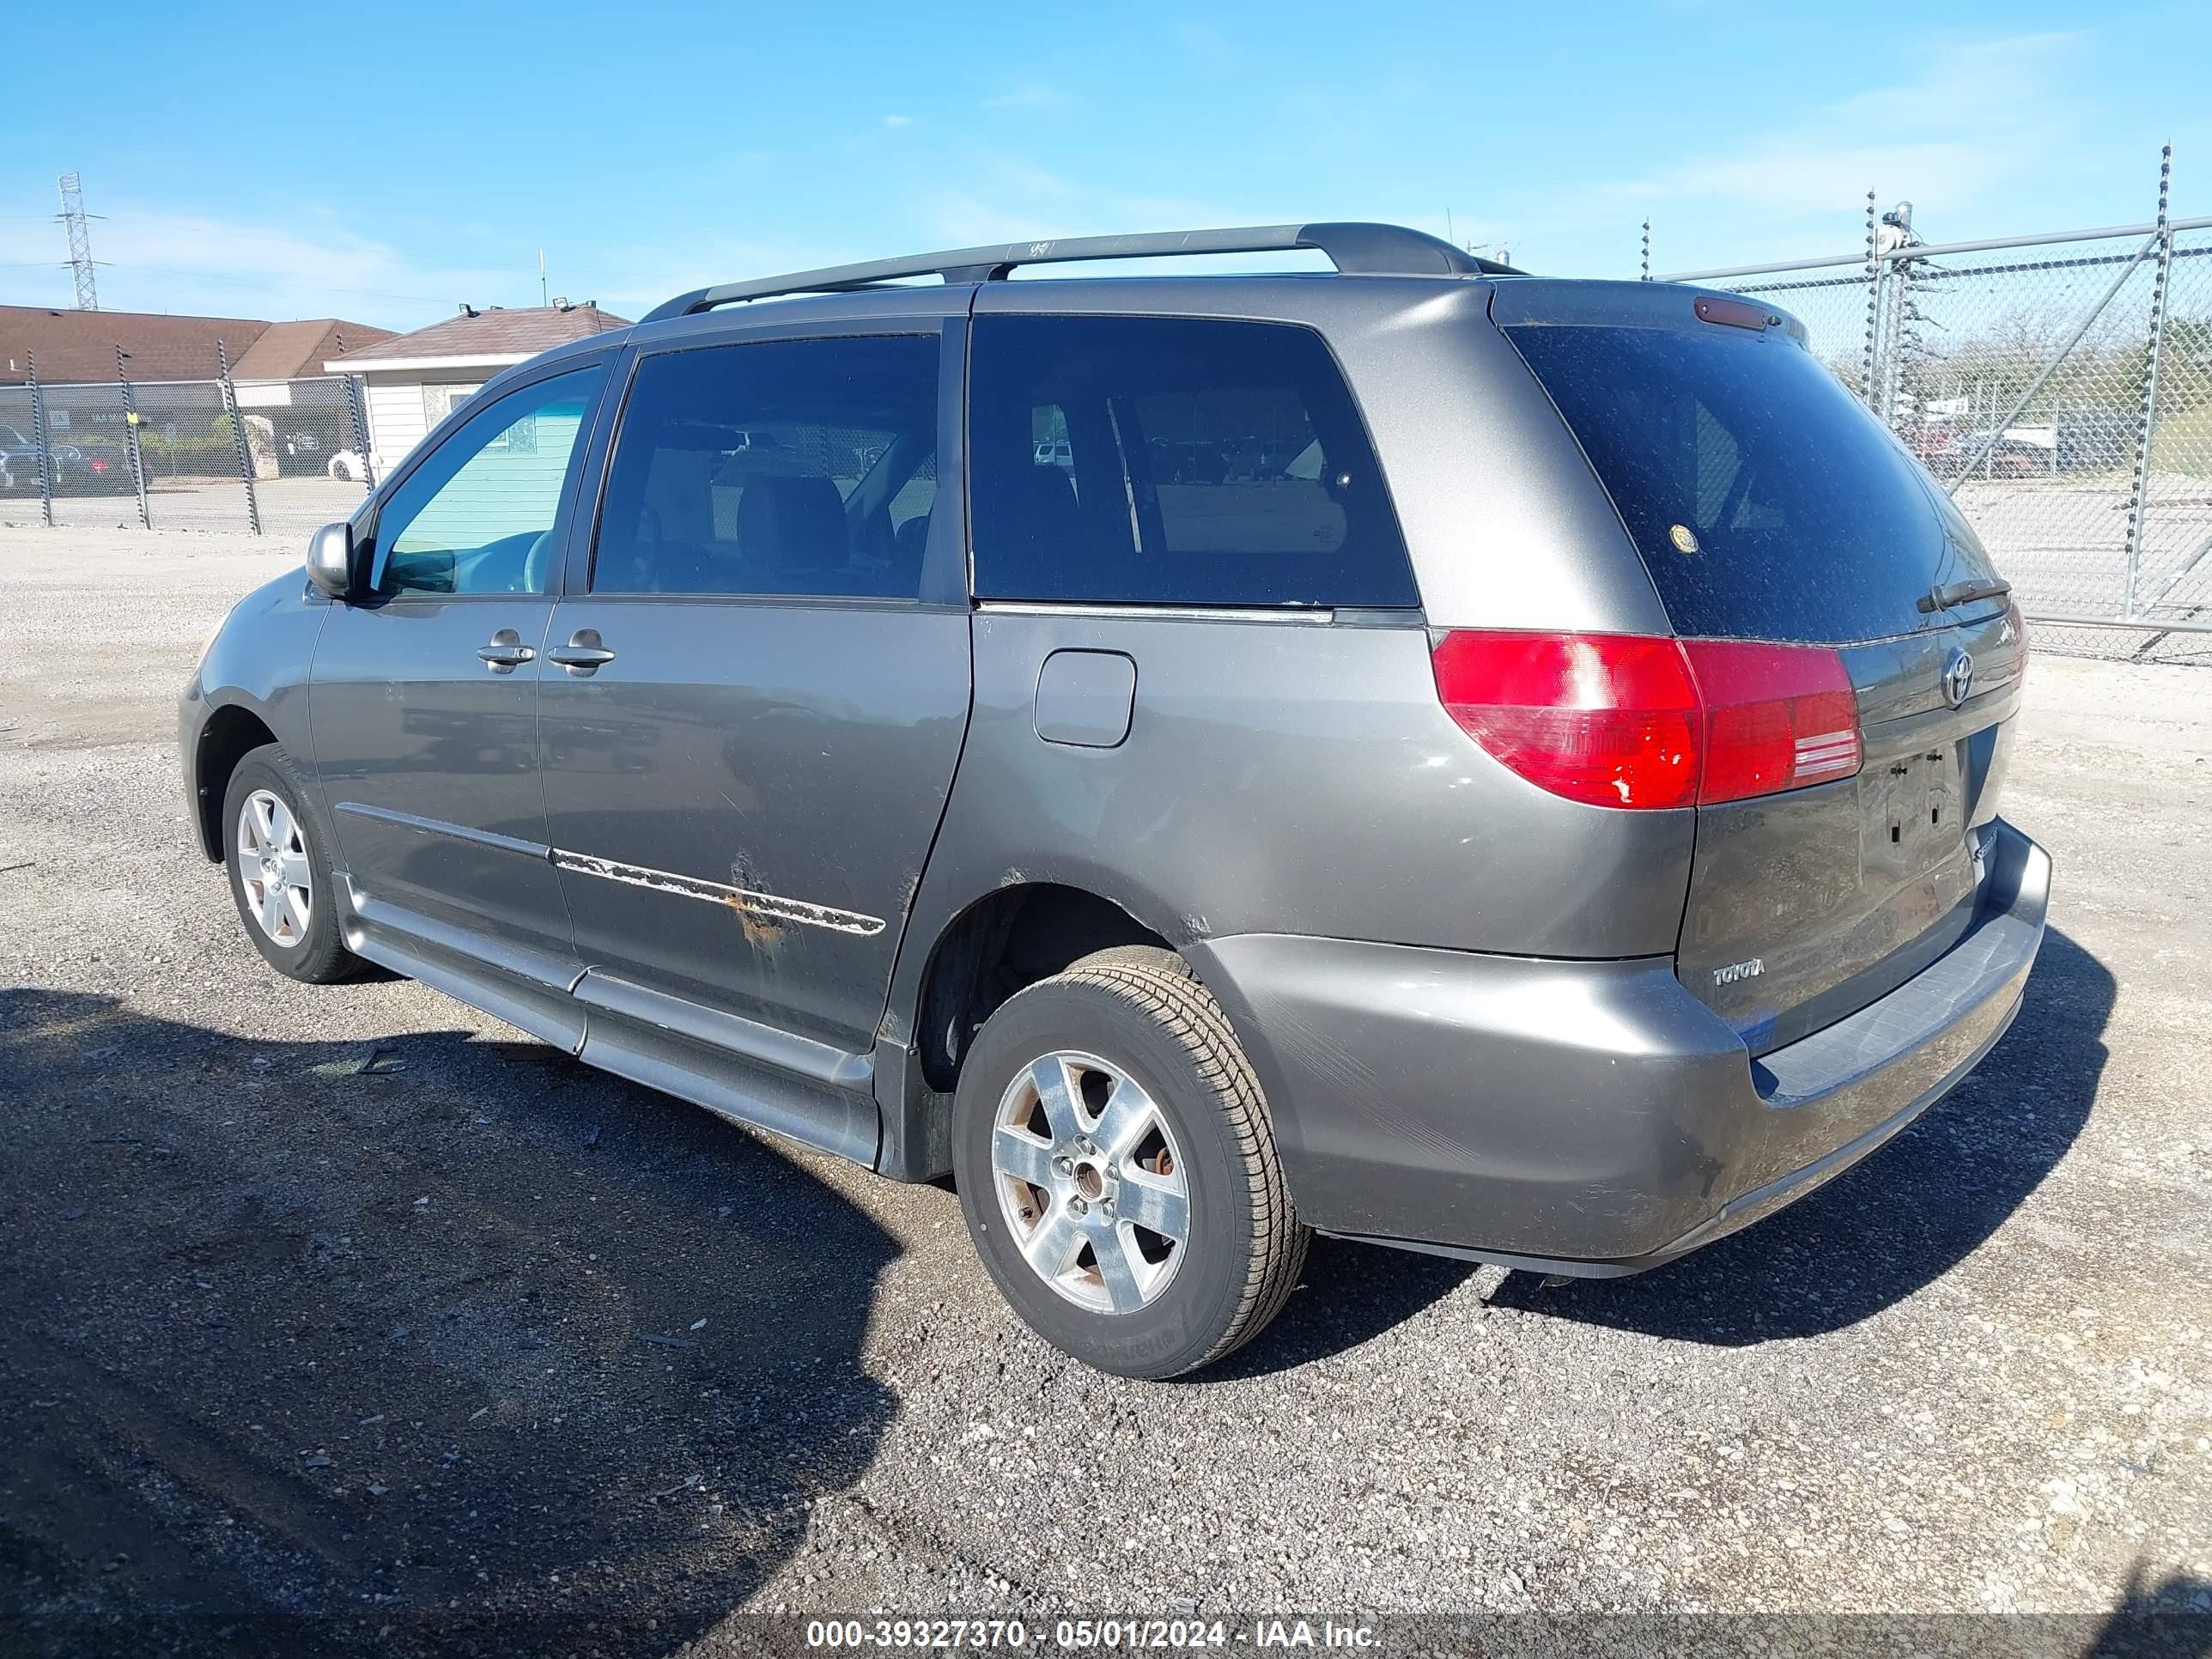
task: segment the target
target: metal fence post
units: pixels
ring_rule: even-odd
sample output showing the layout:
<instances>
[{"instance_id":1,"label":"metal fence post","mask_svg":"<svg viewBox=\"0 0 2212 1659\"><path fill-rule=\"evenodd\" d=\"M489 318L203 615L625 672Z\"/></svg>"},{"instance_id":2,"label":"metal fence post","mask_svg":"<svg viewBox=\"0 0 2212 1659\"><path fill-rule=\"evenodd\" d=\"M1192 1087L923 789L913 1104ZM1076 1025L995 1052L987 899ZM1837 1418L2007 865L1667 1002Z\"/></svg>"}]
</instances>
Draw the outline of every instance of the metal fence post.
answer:
<instances>
[{"instance_id":1,"label":"metal fence post","mask_svg":"<svg viewBox=\"0 0 2212 1659\"><path fill-rule=\"evenodd\" d=\"M2169 219L2172 146L2168 143L2162 150L2156 223L2157 260L2154 274L2141 409L2126 536L2123 618L2135 620L2145 524L2148 514L2152 447L2155 430L2158 379L2172 251L2172 236Z\"/></svg>"},{"instance_id":2,"label":"metal fence post","mask_svg":"<svg viewBox=\"0 0 2212 1659\"><path fill-rule=\"evenodd\" d=\"M53 527L52 482L49 439L46 420L43 398L38 378L34 355L27 355L27 383L31 404L36 463L43 522L46 527Z\"/></svg>"},{"instance_id":3,"label":"metal fence post","mask_svg":"<svg viewBox=\"0 0 2212 1659\"><path fill-rule=\"evenodd\" d=\"M365 494L374 490L374 477L369 457L369 433L362 397L361 383L356 376L347 373L342 379L356 453L359 459ZM342 331L333 335L337 352L342 358L346 349Z\"/></svg>"},{"instance_id":4,"label":"metal fence post","mask_svg":"<svg viewBox=\"0 0 2212 1659\"><path fill-rule=\"evenodd\" d=\"M364 493L372 492L376 485L369 447L369 431L362 401L361 384L357 377L349 374L344 377L344 388L356 452L359 458Z\"/></svg>"},{"instance_id":5,"label":"metal fence post","mask_svg":"<svg viewBox=\"0 0 2212 1659\"><path fill-rule=\"evenodd\" d=\"M1906 383L1913 343L1911 335L1910 258L1900 255L1887 262L1882 374L1883 402L1879 413L1884 424L1893 431L1899 430L1908 391Z\"/></svg>"},{"instance_id":6,"label":"metal fence post","mask_svg":"<svg viewBox=\"0 0 2212 1659\"><path fill-rule=\"evenodd\" d=\"M220 339L217 343L222 398L231 424L241 479L245 487L250 533L259 536L262 532L252 456L229 367L226 345Z\"/></svg>"},{"instance_id":7,"label":"metal fence post","mask_svg":"<svg viewBox=\"0 0 2212 1659\"><path fill-rule=\"evenodd\" d=\"M1862 397L1869 408L1875 405L1875 397L1881 276L1875 192L1870 189L1866 197L1866 249L1867 313L1862 366Z\"/></svg>"},{"instance_id":8,"label":"metal fence post","mask_svg":"<svg viewBox=\"0 0 2212 1659\"><path fill-rule=\"evenodd\" d=\"M133 390L126 368L126 354L119 341L115 347L117 366L126 427L126 446L136 490L138 520L142 528L150 528L146 476L139 434L139 422Z\"/></svg>"}]
</instances>

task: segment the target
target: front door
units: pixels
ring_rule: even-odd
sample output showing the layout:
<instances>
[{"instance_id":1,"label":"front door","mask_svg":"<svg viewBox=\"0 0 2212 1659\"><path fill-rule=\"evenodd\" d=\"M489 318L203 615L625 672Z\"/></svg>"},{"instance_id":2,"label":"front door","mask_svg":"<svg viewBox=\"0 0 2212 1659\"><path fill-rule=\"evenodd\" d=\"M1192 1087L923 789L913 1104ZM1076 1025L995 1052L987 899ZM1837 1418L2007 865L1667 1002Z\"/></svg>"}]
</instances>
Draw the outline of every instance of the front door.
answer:
<instances>
[{"instance_id":1,"label":"front door","mask_svg":"<svg viewBox=\"0 0 2212 1659\"><path fill-rule=\"evenodd\" d=\"M833 1057L866 1054L881 1012L901 927L951 784L969 702L969 614L954 484L939 485L939 429L957 433L958 355L929 318L926 331L680 347L641 356L613 443L593 555L579 537L569 595L556 607L540 675L539 726L549 834L581 960L633 1010L632 985L680 1005L664 1022L684 1030L689 1004L809 1037L810 1064L823 1078L851 1077Z\"/></svg>"},{"instance_id":2,"label":"front door","mask_svg":"<svg viewBox=\"0 0 2212 1659\"><path fill-rule=\"evenodd\" d=\"M497 397L435 441L380 504L372 524L368 598L336 607L318 641L309 699L318 766L362 927L439 939L512 966L517 956L565 961L572 953L558 880L549 860L535 743L538 652L543 647L575 477L605 362L554 374Z\"/></svg>"}]
</instances>

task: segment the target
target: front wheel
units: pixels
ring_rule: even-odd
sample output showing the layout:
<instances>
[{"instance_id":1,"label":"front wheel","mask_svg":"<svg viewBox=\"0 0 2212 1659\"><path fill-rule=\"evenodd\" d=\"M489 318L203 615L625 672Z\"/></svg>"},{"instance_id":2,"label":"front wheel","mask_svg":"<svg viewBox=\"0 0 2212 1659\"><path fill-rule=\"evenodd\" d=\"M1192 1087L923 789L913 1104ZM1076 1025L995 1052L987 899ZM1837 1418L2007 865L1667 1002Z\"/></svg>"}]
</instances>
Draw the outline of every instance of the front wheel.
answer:
<instances>
[{"instance_id":1,"label":"front wheel","mask_svg":"<svg viewBox=\"0 0 2212 1659\"><path fill-rule=\"evenodd\" d=\"M331 983L353 977L362 965L343 945L337 920L331 866L320 830L304 805L307 791L280 744L270 744L253 750L240 761L229 781L224 801L224 853L233 893L246 933L267 961L286 976L307 983Z\"/></svg>"},{"instance_id":2,"label":"front wheel","mask_svg":"<svg viewBox=\"0 0 2212 1659\"><path fill-rule=\"evenodd\" d=\"M1303 1265L1309 1235L1290 1202L1260 1085L1218 1005L1178 957L1164 963L1124 951L1102 952L1020 992L991 1015L963 1062L956 1100L955 1175L971 1237L1002 1294L1028 1324L1064 1352L1105 1372L1149 1378L1171 1377L1215 1361L1254 1336L1280 1310Z\"/></svg>"}]
</instances>

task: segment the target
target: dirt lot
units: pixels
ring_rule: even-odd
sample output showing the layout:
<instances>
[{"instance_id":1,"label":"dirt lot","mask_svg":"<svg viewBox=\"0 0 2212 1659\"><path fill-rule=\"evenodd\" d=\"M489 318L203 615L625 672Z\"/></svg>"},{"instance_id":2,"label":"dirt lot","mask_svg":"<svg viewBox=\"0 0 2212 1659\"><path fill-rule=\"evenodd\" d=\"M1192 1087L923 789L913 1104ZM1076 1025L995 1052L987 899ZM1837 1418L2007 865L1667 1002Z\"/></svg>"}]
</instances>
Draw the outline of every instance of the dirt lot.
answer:
<instances>
[{"instance_id":1,"label":"dirt lot","mask_svg":"<svg viewBox=\"0 0 2212 1659\"><path fill-rule=\"evenodd\" d=\"M228 600L297 554L240 537L0 529L0 1650L59 1653L236 1650L740 1651L743 1609L1014 1612L1303 1609L2047 1611L2212 1607L2212 673L2045 659L2037 664L2008 811L2057 859L2054 927L2018 1026L1966 1088L1868 1164L1785 1214L1655 1275L1610 1284L1486 1285L1457 1264L1323 1243L1279 1323L1224 1370L1179 1386L1122 1384L1067 1364L1016 1326L973 1260L950 1191L895 1186L595 1073L407 981L308 990L273 977L243 939L220 875L190 847L175 781L172 698Z\"/></svg>"},{"instance_id":2,"label":"dirt lot","mask_svg":"<svg viewBox=\"0 0 2212 1659\"><path fill-rule=\"evenodd\" d=\"M247 544L248 505L244 485L237 481L172 480L155 477L149 489L147 509L153 528L165 533L216 533ZM349 516L366 493L361 483L311 475L262 481L256 486L256 501L266 536L288 546L298 543L320 525ZM120 493L78 493L57 495L52 503L55 526L79 531L131 530L137 525L136 495L126 489ZM21 490L0 499L0 532L41 526L41 502L35 495Z\"/></svg>"}]
</instances>

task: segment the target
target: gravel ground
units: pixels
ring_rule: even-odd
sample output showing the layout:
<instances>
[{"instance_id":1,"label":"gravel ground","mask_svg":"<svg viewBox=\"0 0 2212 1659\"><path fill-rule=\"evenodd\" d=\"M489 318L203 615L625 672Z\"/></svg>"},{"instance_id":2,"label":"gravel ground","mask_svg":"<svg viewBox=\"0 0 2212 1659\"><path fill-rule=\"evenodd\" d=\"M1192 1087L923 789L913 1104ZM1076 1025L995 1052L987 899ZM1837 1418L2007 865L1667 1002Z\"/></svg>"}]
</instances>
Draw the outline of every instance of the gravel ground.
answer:
<instances>
[{"instance_id":1,"label":"gravel ground","mask_svg":"<svg viewBox=\"0 0 2212 1659\"><path fill-rule=\"evenodd\" d=\"M2008 811L2057 859L2054 926L2020 1023L1965 1088L1865 1165L1778 1218L1657 1273L1613 1284L1489 1283L1458 1264L1321 1242L1284 1317L1227 1366L1182 1385L1127 1384L1073 1367L1018 1328L973 1259L950 1190L896 1186L591 1072L409 981L301 988L269 973L243 939L219 872L190 846L176 782L172 699L228 601L297 555L296 539L0 529L0 1650L56 1653L341 1649L741 1652L744 1611L1392 1610L2212 1611L2212 1132L2203 1106L2212 1068L2212 675L2045 658L2036 664Z\"/></svg>"},{"instance_id":2,"label":"gravel ground","mask_svg":"<svg viewBox=\"0 0 2212 1659\"><path fill-rule=\"evenodd\" d=\"M147 507L153 528L165 533L216 533L243 545L252 545L245 532L249 521L246 488L239 482L156 479L150 488ZM259 481L255 498L264 531L270 539L288 547L297 545L319 526L349 516L366 494L362 484L312 475ZM134 493L64 494L53 499L54 525L74 531L131 531L137 527L137 504ZM0 531L40 526L41 506L37 495L24 492L0 498Z\"/></svg>"}]
</instances>

